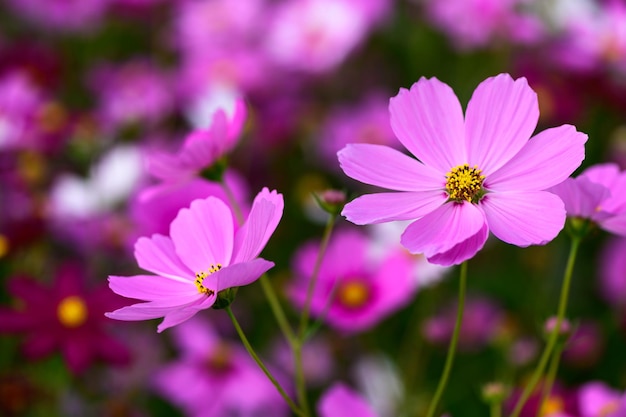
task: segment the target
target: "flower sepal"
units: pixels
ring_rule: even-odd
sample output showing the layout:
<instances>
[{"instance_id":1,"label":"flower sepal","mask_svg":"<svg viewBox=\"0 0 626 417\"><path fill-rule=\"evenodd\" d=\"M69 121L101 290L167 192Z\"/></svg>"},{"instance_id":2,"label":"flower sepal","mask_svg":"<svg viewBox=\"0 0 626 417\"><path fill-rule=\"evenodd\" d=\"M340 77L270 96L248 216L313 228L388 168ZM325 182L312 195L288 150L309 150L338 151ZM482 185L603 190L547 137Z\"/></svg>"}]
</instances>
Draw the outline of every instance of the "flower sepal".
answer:
<instances>
[{"instance_id":1,"label":"flower sepal","mask_svg":"<svg viewBox=\"0 0 626 417\"><path fill-rule=\"evenodd\" d=\"M581 239L585 237L596 228L595 223L589 219L577 217L568 217L566 224L566 229L572 237Z\"/></svg>"},{"instance_id":2,"label":"flower sepal","mask_svg":"<svg viewBox=\"0 0 626 417\"><path fill-rule=\"evenodd\" d=\"M218 292L216 300L212 307L214 309L224 309L228 307L234 300L236 296L239 287L231 287Z\"/></svg>"},{"instance_id":3,"label":"flower sepal","mask_svg":"<svg viewBox=\"0 0 626 417\"><path fill-rule=\"evenodd\" d=\"M203 169L200 173L201 177L210 181L217 182L221 182L223 178L224 173L228 165L226 157L222 157L214 162L213 164Z\"/></svg>"}]
</instances>

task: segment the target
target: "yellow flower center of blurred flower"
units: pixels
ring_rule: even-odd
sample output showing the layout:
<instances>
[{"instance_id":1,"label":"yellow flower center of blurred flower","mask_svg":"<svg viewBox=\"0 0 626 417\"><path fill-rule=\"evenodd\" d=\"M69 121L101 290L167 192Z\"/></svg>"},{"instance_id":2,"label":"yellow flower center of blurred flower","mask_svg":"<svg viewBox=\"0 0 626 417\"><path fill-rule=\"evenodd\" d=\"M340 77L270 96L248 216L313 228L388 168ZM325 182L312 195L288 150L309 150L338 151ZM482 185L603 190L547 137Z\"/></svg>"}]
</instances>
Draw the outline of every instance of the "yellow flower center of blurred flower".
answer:
<instances>
[{"instance_id":1,"label":"yellow flower center of blurred flower","mask_svg":"<svg viewBox=\"0 0 626 417\"><path fill-rule=\"evenodd\" d=\"M0 235L0 259L4 257L9 251L9 241L7 237L1 234Z\"/></svg>"},{"instance_id":2,"label":"yellow flower center of blurred flower","mask_svg":"<svg viewBox=\"0 0 626 417\"><path fill-rule=\"evenodd\" d=\"M62 325L69 328L75 328L80 326L86 322L88 314L87 306L82 298L74 295L75 296L69 296L62 299L57 308L57 316Z\"/></svg>"},{"instance_id":3,"label":"yellow flower center of blurred flower","mask_svg":"<svg viewBox=\"0 0 626 417\"><path fill-rule=\"evenodd\" d=\"M360 307L366 303L370 297L370 291L367 285L359 281L353 280L340 284L338 291L338 299L343 306L351 308L356 308Z\"/></svg>"},{"instance_id":4,"label":"yellow flower center of blurred flower","mask_svg":"<svg viewBox=\"0 0 626 417\"><path fill-rule=\"evenodd\" d=\"M482 195L482 186L485 176L480 174L482 171L475 165L471 169L468 163L452 168L446 175L446 185L445 187L450 199L459 202L465 201L477 203Z\"/></svg>"},{"instance_id":5,"label":"yellow flower center of blurred flower","mask_svg":"<svg viewBox=\"0 0 626 417\"><path fill-rule=\"evenodd\" d=\"M204 279L209 275L214 273L218 271L222 268L222 265L218 263L219 264L211 265L207 272L203 271L196 273L196 277L195 284L197 288L199 293L207 294L207 296L211 296L215 293L213 290L206 288L203 284Z\"/></svg>"},{"instance_id":6,"label":"yellow flower center of blurred flower","mask_svg":"<svg viewBox=\"0 0 626 417\"><path fill-rule=\"evenodd\" d=\"M614 400L607 403L602 406L598 413L598 417L604 417L610 415L614 413L618 410L620 403L618 400Z\"/></svg>"},{"instance_id":7,"label":"yellow flower center of blurred flower","mask_svg":"<svg viewBox=\"0 0 626 417\"><path fill-rule=\"evenodd\" d=\"M564 411L564 406L563 402L561 398L556 396L551 396L542 404L540 414L541 417L546 417L556 413Z\"/></svg>"},{"instance_id":8,"label":"yellow flower center of blurred flower","mask_svg":"<svg viewBox=\"0 0 626 417\"><path fill-rule=\"evenodd\" d=\"M228 345L224 343L219 343L217 347L209 354L206 360L206 365L211 372L218 373L226 371L231 367L232 363L232 352Z\"/></svg>"}]
</instances>

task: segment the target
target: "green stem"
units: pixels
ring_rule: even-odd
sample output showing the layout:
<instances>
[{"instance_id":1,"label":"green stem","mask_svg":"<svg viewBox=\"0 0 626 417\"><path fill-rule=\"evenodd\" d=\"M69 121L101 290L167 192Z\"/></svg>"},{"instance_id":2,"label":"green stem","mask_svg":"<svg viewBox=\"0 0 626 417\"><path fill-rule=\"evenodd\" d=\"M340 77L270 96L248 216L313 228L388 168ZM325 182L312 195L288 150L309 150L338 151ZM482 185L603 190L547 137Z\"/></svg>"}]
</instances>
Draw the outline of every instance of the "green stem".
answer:
<instances>
[{"instance_id":1,"label":"green stem","mask_svg":"<svg viewBox=\"0 0 626 417\"><path fill-rule=\"evenodd\" d=\"M534 390L542 375L556 345L563 320L565 316L569 294L569 290L573 273L573 269L581 238L575 235L572 240L560 294L556 324L550 336L547 344L543 352L536 369L517 402L511 417L518 417L524 405Z\"/></svg>"},{"instance_id":2,"label":"green stem","mask_svg":"<svg viewBox=\"0 0 626 417\"><path fill-rule=\"evenodd\" d=\"M501 403L499 402L495 402L491 404L490 409L490 417L501 417Z\"/></svg>"},{"instance_id":3,"label":"green stem","mask_svg":"<svg viewBox=\"0 0 626 417\"><path fill-rule=\"evenodd\" d=\"M292 345L295 368L295 383L298 397L298 401L305 413L310 414L306 389L306 382L302 358L302 349L308 333L307 331L309 323L311 305L316 284L321 266L334 226L336 216L330 215L323 234L318 253L312 274L308 287L305 301L301 315L296 343Z\"/></svg>"},{"instance_id":4,"label":"green stem","mask_svg":"<svg viewBox=\"0 0 626 417\"><path fill-rule=\"evenodd\" d=\"M229 316L241 340L248 352L278 391L294 413L301 417L308 417L293 401L260 359L250 344L229 305L225 309L225 310Z\"/></svg>"},{"instance_id":5,"label":"green stem","mask_svg":"<svg viewBox=\"0 0 626 417\"><path fill-rule=\"evenodd\" d=\"M449 347L445 364L444 369L434 396L428 410L427 417L433 417L436 411L440 399L445 389L454 360L459 335L462 322L465 299L467 272L467 262L462 262L460 270L458 305L456 321Z\"/></svg>"},{"instance_id":6,"label":"green stem","mask_svg":"<svg viewBox=\"0 0 626 417\"><path fill-rule=\"evenodd\" d=\"M551 391L555 380L559 365L560 357L564 347L564 343L559 343L554 352L551 358L549 366L544 383L542 389L542 393L537 409L536 416L539 417L542 415L543 406L545 402L550 396Z\"/></svg>"},{"instance_id":7,"label":"green stem","mask_svg":"<svg viewBox=\"0 0 626 417\"><path fill-rule=\"evenodd\" d=\"M296 341L296 337L294 332L289 324L283 309L273 288L266 274L263 274L260 278L260 282L273 314L284 336L292 349Z\"/></svg>"}]
</instances>

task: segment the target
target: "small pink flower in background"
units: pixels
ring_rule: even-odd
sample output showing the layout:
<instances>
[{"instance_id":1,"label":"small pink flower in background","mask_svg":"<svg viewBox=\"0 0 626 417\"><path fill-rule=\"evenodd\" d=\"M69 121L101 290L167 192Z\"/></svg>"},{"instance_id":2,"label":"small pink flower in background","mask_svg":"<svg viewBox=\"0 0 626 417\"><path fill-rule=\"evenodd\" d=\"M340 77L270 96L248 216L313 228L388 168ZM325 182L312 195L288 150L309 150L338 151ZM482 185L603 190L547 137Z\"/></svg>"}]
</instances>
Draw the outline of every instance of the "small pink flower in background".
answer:
<instances>
[{"instance_id":1,"label":"small pink flower in background","mask_svg":"<svg viewBox=\"0 0 626 417\"><path fill-rule=\"evenodd\" d=\"M118 65L111 64L103 65L94 69L87 80L89 86L98 99L97 115L106 131L112 131L134 125L142 125L153 126L163 121L163 119L171 114L174 109L174 93L172 81L166 72L148 60L137 59Z\"/></svg>"},{"instance_id":2,"label":"small pink flower in background","mask_svg":"<svg viewBox=\"0 0 626 417\"><path fill-rule=\"evenodd\" d=\"M335 162L337 152L349 143L370 143L395 147L399 146L389 123L388 99L379 93L372 93L361 102L352 106L344 106L332 111L325 122L316 144L319 148L320 153L329 161Z\"/></svg>"},{"instance_id":3,"label":"small pink flower in background","mask_svg":"<svg viewBox=\"0 0 626 417\"><path fill-rule=\"evenodd\" d=\"M267 35L265 46L269 59L289 69L318 73L327 71L342 63L346 58L365 38L371 28L372 19L383 14L370 12L374 10L384 11L384 7L377 6L386 2L376 1L330 0L289 0L277 6L274 15L270 20L270 28Z\"/></svg>"},{"instance_id":4,"label":"small pink flower in background","mask_svg":"<svg viewBox=\"0 0 626 417\"><path fill-rule=\"evenodd\" d=\"M104 312L122 305L123 300L110 292L106 287L100 286L88 292L83 289L83 273L77 265L68 263L61 266L55 271L53 286L47 286L27 277L20 277L10 280L8 284L8 292L22 303L19 308L8 308L4 307L0 309L0 333L25 333L22 349L24 356L33 359L39 359L56 351L60 351L69 369L76 374L83 372L94 362L100 359L112 364L124 365L130 361L129 351L123 344L107 333L106 329L111 323L104 318Z\"/></svg>"},{"instance_id":5,"label":"small pink flower in background","mask_svg":"<svg viewBox=\"0 0 626 417\"><path fill-rule=\"evenodd\" d=\"M321 417L343 417L351 415L361 417L378 417L372 408L361 395L343 383L336 383L323 393L318 402L317 409Z\"/></svg>"},{"instance_id":6,"label":"small pink flower in background","mask_svg":"<svg viewBox=\"0 0 626 417\"><path fill-rule=\"evenodd\" d=\"M191 132L186 138L180 150L174 154L156 152L148 157L148 169L152 175L162 180L175 181L199 174L204 169L209 168L234 148L237 143L245 121L246 112L244 100L238 99L232 113L228 115L224 109L215 110L210 126L206 129L199 129Z\"/></svg>"},{"instance_id":7,"label":"small pink flower in background","mask_svg":"<svg viewBox=\"0 0 626 417\"><path fill-rule=\"evenodd\" d=\"M34 145L32 136L33 126L35 122L38 109L42 105L44 100L42 92L23 74L19 72L14 72L5 75L0 78L0 150L27 148L29 144Z\"/></svg>"},{"instance_id":8,"label":"small pink flower in background","mask_svg":"<svg viewBox=\"0 0 626 417\"><path fill-rule=\"evenodd\" d=\"M522 247L550 242L560 231L566 222L563 202L555 195L544 190L565 180L584 159L584 144L588 137L569 125L548 129L531 138L539 117L537 97L524 78L514 80L506 73L484 80L476 89L467 107L465 119L458 100L450 87L435 78L429 79L422 78L408 90L402 89L390 102L391 126L399 140L418 160L386 146L363 144L348 145L337 154L344 174L362 182L394 190L399 192L364 195L347 204L342 213L349 221L359 225L401 220L415 220L405 229L400 241L411 253L423 253L430 262L445 265L459 264L472 257L484 246L490 231L501 240Z\"/></svg>"},{"instance_id":9,"label":"small pink flower in background","mask_svg":"<svg viewBox=\"0 0 626 417\"><path fill-rule=\"evenodd\" d=\"M605 349L606 340L601 328L598 324L590 320L586 320L577 323L569 339L563 352L563 361L571 367L592 369L603 356Z\"/></svg>"},{"instance_id":10,"label":"small pink flower in background","mask_svg":"<svg viewBox=\"0 0 626 417\"><path fill-rule=\"evenodd\" d=\"M159 332L183 322L202 310L213 306L220 291L249 284L255 281L275 264L258 256L279 223L283 210L283 195L265 188L256 196L247 220L239 229L234 228L232 211L223 201L213 197L192 202L190 207L181 210L171 224L169 237L157 234L139 239L135 245L135 257L140 267L158 275L138 275L129 277L109 276L109 284L111 290L123 296L145 301L106 314L109 318L131 321L144 320L165 317L158 327Z\"/></svg>"},{"instance_id":11,"label":"small pink flower in background","mask_svg":"<svg viewBox=\"0 0 626 417\"><path fill-rule=\"evenodd\" d=\"M626 274L623 272L626 271L626 255L626 237L611 238L603 248L600 256L599 279L600 293L611 304L622 312L626 311Z\"/></svg>"},{"instance_id":12,"label":"small pink flower in background","mask_svg":"<svg viewBox=\"0 0 626 417\"><path fill-rule=\"evenodd\" d=\"M545 36L546 30L538 17L533 15L530 10L523 11L528 0L426 0L425 6L430 22L441 29L445 33L452 38L457 47L464 49L482 47L505 42L514 42L524 44L535 43Z\"/></svg>"},{"instance_id":13,"label":"small pink flower in background","mask_svg":"<svg viewBox=\"0 0 626 417\"><path fill-rule=\"evenodd\" d=\"M270 382L239 343L234 343L218 335L209 322L194 318L173 329L174 342L182 355L179 359L162 367L153 377L153 384L156 390L173 403L181 408L188 417L220 417L234 415L244 417L267 416L288 416L288 410L284 401Z\"/></svg>"},{"instance_id":14,"label":"small pink flower in background","mask_svg":"<svg viewBox=\"0 0 626 417\"><path fill-rule=\"evenodd\" d=\"M91 31L98 26L107 9L110 0L85 0L77 1L55 0L10 0L6 2L10 8L32 23L34 27L52 30L83 32Z\"/></svg>"},{"instance_id":15,"label":"small pink flower in background","mask_svg":"<svg viewBox=\"0 0 626 417\"><path fill-rule=\"evenodd\" d=\"M478 351L494 339L504 323L504 314L500 307L489 299L477 297L469 297L466 301L459 338L459 348L468 351ZM423 327L423 336L432 343L445 346L450 343L456 319L456 304L452 304L437 315L426 320Z\"/></svg>"},{"instance_id":16,"label":"small pink flower in background","mask_svg":"<svg viewBox=\"0 0 626 417\"><path fill-rule=\"evenodd\" d=\"M582 174L575 178L568 178L564 182L553 187L549 190L557 195L563 200L567 214L571 217L589 219L605 230L618 235L626 236L626 196L623 191L626 187L626 172L621 172L617 164L608 163L595 165L585 170Z\"/></svg>"},{"instance_id":17,"label":"small pink flower in background","mask_svg":"<svg viewBox=\"0 0 626 417\"><path fill-rule=\"evenodd\" d=\"M335 233L329 244L320 269L311 304L312 315L318 316L328 310L324 320L333 327L347 333L352 333L366 330L374 326L384 318L407 304L415 294L417 286L412 273L413 263L403 250L391 251L379 259L373 259L369 255L370 238L355 231L340 230ZM319 246L319 242L310 242L299 249L294 258L294 272L296 276L291 289L294 304L301 306L305 303L307 289L313 272Z\"/></svg>"},{"instance_id":18,"label":"small pink flower in background","mask_svg":"<svg viewBox=\"0 0 626 417\"><path fill-rule=\"evenodd\" d=\"M621 417L626 416L626 396L623 392L617 391L611 388L604 383L599 381L592 381L585 384L579 388L578 395L580 413L580 417Z\"/></svg>"},{"instance_id":19,"label":"small pink flower in background","mask_svg":"<svg viewBox=\"0 0 626 417\"><path fill-rule=\"evenodd\" d=\"M336 364L333 359L332 348L329 340L322 337L314 337L307 340L302 349L302 355L303 369L308 386L313 387L320 387L327 383L333 376ZM291 349L285 341L281 339L275 346L273 350L273 356L275 365L280 368L283 373L292 377L295 375L293 353Z\"/></svg>"}]
</instances>

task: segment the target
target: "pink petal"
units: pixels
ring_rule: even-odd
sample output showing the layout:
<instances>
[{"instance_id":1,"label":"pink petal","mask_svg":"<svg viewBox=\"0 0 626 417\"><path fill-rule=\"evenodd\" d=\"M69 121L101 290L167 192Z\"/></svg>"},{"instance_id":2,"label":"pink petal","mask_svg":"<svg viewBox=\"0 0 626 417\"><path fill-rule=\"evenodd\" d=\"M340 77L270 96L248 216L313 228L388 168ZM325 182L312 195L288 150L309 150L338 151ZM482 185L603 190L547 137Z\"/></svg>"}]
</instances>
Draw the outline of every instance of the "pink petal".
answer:
<instances>
[{"instance_id":1,"label":"pink petal","mask_svg":"<svg viewBox=\"0 0 626 417\"><path fill-rule=\"evenodd\" d=\"M169 237L155 234L150 238L143 237L138 239L135 245L135 250L134 254L138 264L142 269L173 279L187 282L193 279L194 273L187 268L181 261L176 254L173 242Z\"/></svg>"},{"instance_id":2,"label":"pink petal","mask_svg":"<svg viewBox=\"0 0 626 417\"><path fill-rule=\"evenodd\" d=\"M210 197L204 200L195 200L189 209L182 209L172 223L170 227L170 234L178 255L182 262L195 273L208 270L213 265L219 264L228 265L231 258L233 246L233 223L231 211L224 202L214 197Z\"/></svg>"},{"instance_id":3,"label":"pink petal","mask_svg":"<svg viewBox=\"0 0 626 417\"><path fill-rule=\"evenodd\" d=\"M342 169L346 175L361 182L393 190L404 191L422 191L445 188L445 173L441 173L402 153L387 146L368 144L349 144L338 152L338 158Z\"/></svg>"},{"instance_id":4,"label":"pink petal","mask_svg":"<svg viewBox=\"0 0 626 417\"><path fill-rule=\"evenodd\" d=\"M489 235L489 228L486 223L479 232L465 240L459 243L449 250L434 255L428 259L429 262L445 266L457 265L475 256L478 251L482 249Z\"/></svg>"},{"instance_id":5,"label":"pink petal","mask_svg":"<svg viewBox=\"0 0 626 417\"><path fill-rule=\"evenodd\" d=\"M346 204L341 214L350 222L361 225L400 220L412 220L423 216L431 212L443 204L447 199L447 195L441 190L436 191L420 192L398 192L369 194L361 196Z\"/></svg>"},{"instance_id":6,"label":"pink petal","mask_svg":"<svg viewBox=\"0 0 626 417\"><path fill-rule=\"evenodd\" d=\"M597 209L603 200L610 196L610 191L602 185L592 182L584 176L576 178L568 178L561 183L547 190L557 195L562 199L567 215L572 216L588 218L592 218L597 213Z\"/></svg>"},{"instance_id":7,"label":"pink petal","mask_svg":"<svg viewBox=\"0 0 626 417\"><path fill-rule=\"evenodd\" d=\"M566 215L563 203L559 197L549 192L522 192L518 193L489 193L481 200L480 204L484 211L490 228L494 235L505 242L518 246L525 247L534 244L544 244L555 238L564 226Z\"/></svg>"},{"instance_id":8,"label":"pink petal","mask_svg":"<svg viewBox=\"0 0 626 417\"><path fill-rule=\"evenodd\" d=\"M157 328L157 332L160 333L166 329L179 324L191 318L197 313L202 310L210 308L214 304L217 297L215 293L214 295L208 297L200 304L189 307L171 312L165 315L163 321L159 324Z\"/></svg>"},{"instance_id":9,"label":"pink petal","mask_svg":"<svg viewBox=\"0 0 626 417\"><path fill-rule=\"evenodd\" d=\"M612 189L618 180L620 174L620 170L619 165L612 163L606 163L602 164L597 164L590 167L586 169L579 177L586 177L591 181L595 183L604 185L607 188Z\"/></svg>"},{"instance_id":10,"label":"pink petal","mask_svg":"<svg viewBox=\"0 0 626 417\"><path fill-rule=\"evenodd\" d=\"M230 265L221 269L205 278L203 285L208 288L218 292L225 289L247 285L257 280L263 274L274 266L274 263L261 258L256 259L246 262Z\"/></svg>"},{"instance_id":11,"label":"pink petal","mask_svg":"<svg viewBox=\"0 0 626 417\"><path fill-rule=\"evenodd\" d=\"M106 317L118 320L131 321L144 320L162 317L171 312L194 304L198 304L204 300L208 296L199 292L193 295L176 297L166 300L159 300L134 304L111 312L105 313Z\"/></svg>"},{"instance_id":12,"label":"pink petal","mask_svg":"<svg viewBox=\"0 0 626 417\"><path fill-rule=\"evenodd\" d=\"M580 165L585 155L584 145L587 139L587 135L576 131L574 126L567 125L545 130L531 139L527 143L514 158L494 173L487 175L484 186L490 190L507 191L538 191L546 189L562 182Z\"/></svg>"},{"instance_id":13,"label":"pink petal","mask_svg":"<svg viewBox=\"0 0 626 417\"><path fill-rule=\"evenodd\" d=\"M357 393L342 383L336 383L321 396L318 405L318 412L321 417L343 417L347 416L364 417L376 417L375 413L369 404Z\"/></svg>"},{"instance_id":14,"label":"pink petal","mask_svg":"<svg viewBox=\"0 0 626 417\"><path fill-rule=\"evenodd\" d=\"M169 180L184 177L190 173L190 168L181 165L178 157L174 155L164 152L153 152L147 156L146 161L147 169L150 174L155 177L162 180Z\"/></svg>"},{"instance_id":15,"label":"pink petal","mask_svg":"<svg viewBox=\"0 0 626 417\"><path fill-rule=\"evenodd\" d=\"M446 203L431 213L417 220L409 225L401 237L401 244L413 253L423 253L428 259L442 252L446 252L475 235L485 226L485 215L479 207L471 203L464 202L462 203Z\"/></svg>"},{"instance_id":16,"label":"pink petal","mask_svg":"<svg viewBox=\"0 0 626 417\"><path fill-rule=\"evenodd\" d=\"M237 232L235 239L234 248L233 263L245 262L258 256L275 230L282 216L284 207L283 196L275 191L270 192L266 187L254 199L251 211L246 222Z\"/></svg>"},{"instance_id":17,"label":"pink petal","mask_svg":"<svg viewBox=\"0 0 626 417\"><path fill-rule=\"evenodd\" d=\"M454 166L467 162L463 113L461 106L455 94L449 86L435 78L427 79L422 77L418 82L414 83L410 90L400 89L398 95L392 98L389 105L392 129L404 146L424 164L433 167L438 171L446 173Z\"/></svg>"},{"instance_id":18,"label":"pink petal","mask_svg":"<svg viewBox=\"0 0 626 417\"><path fill-rule=\"evenodd\" d=\"M148 301L163 299L169 299L172 297L178 297L192 294L197 296L198 292L196 285L191 281L185 281L173 280L166 277L155 275L138 275L129 277L109 276L109 286L112 291L124 297Z\"/></svg>"},{"instance_id":19,"label":"pink petal","mask_svg":"<svg viewBox=\"0 0 626 417\"><path fill-rule=\"evenodd\" d=\"M502 74L485 80L475 90L468 104L465 122L465 132L467 137L468 155L468 162L472 165L476 164L482 170L484 175L489 175L511 159L528 141L536 127L539 115L537 95L529 86L525 78L514 80L507 74Z\"/></svg>"},{"instance_id":20,"label":"pink petal","mask_svg":"<svg viewBox=\"0 0 626 417\"><path fill-rule=\"evenodd\" d=\"M600 221L600 226L605 230L617 235L624 236L626 237L626 213L622 213L622 214L611 217L601 222Z\"/></svg>"}]
</instances>

